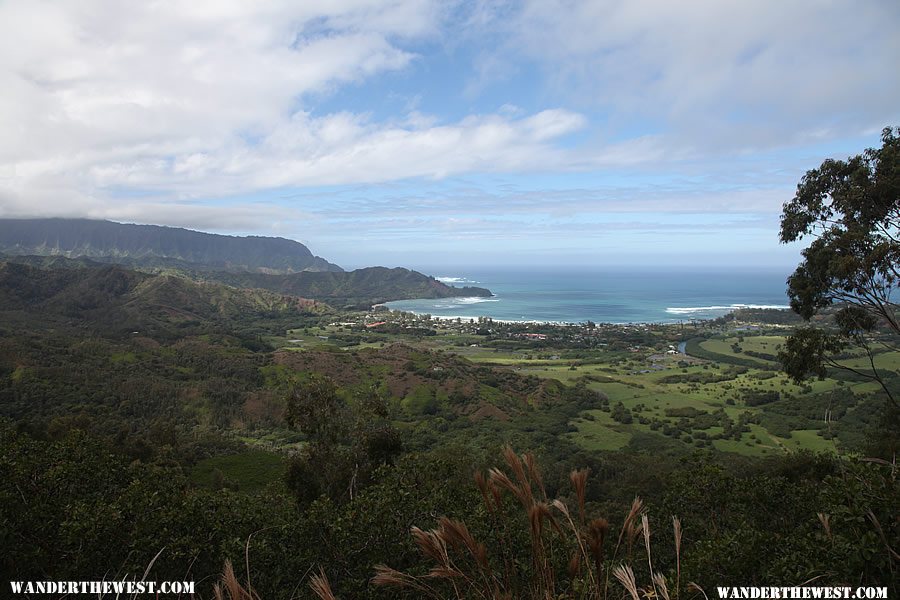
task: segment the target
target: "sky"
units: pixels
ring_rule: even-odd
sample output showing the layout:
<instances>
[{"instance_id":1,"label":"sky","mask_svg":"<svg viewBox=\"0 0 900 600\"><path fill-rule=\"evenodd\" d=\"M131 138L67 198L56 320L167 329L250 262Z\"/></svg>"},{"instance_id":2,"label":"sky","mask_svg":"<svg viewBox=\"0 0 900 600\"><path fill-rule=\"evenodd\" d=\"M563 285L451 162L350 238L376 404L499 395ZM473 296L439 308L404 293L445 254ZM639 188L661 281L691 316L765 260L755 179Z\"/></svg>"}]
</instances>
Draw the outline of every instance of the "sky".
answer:
<instances>
[{"instance_id":1,"label":"sky","mask_svg":"<svg viewBox=\"0 0 900 600\"><path fill-rule=\"evenodd\" d=\"M778 244L779 215L804 173L829 157L843 158L879 144L881 128L900 124L900 2L884 1L572 0L471 1L431 0L232 1L1 0L0 22L0 217L82 217L175 226L219 233L282 236L306 243L314 253L348 268L376 265L453 270L478 267L639 266L784 269L796 264L801 247Z\"/></svg>"}]
</instances>

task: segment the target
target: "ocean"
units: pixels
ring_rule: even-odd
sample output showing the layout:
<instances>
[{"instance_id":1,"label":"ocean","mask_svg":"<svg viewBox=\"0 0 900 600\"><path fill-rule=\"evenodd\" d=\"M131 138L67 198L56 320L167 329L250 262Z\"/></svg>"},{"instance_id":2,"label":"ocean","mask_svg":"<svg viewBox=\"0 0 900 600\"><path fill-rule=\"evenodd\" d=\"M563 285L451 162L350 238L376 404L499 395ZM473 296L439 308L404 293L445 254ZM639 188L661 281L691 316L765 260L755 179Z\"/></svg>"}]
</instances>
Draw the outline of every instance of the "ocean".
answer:
<instances>
[{"instance_id":1,"label":"ocean","mask_svg":"<svg viewBox=\"0 0 900 600\"><path fill-rule=\"evenodd\" d=\"M394 301L386 304L392 309L445 318L466 318L489 317L499 320L582 323L589 320L598 323L667 323L719 317L739 307L788 308L785 280L790 273L781 271L711 272L660 269L655 271L539 270L496 270L448 272L444 270L435 275L437 279L454 286L476 286L490 289L495 294L492 298L469 297Z\"/></svg>"}]
</instances>

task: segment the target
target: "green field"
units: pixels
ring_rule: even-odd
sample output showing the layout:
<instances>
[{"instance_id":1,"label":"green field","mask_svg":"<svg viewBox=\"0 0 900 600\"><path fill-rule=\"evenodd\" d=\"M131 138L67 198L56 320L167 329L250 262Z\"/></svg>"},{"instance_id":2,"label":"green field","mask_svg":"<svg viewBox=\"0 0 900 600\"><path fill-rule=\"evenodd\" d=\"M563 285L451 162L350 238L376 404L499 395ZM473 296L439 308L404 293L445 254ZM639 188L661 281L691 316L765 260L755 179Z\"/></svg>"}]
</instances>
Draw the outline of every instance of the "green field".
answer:
<instances>
[{"instance_id":1,"label":"green field","mask_svg":"<svg viewBox=\"0 0 900 600\"><path fill-rule=\"evenodd\" d=\"M573 441L588 450L604 450L608 451L622 449L628 444L632 437L631 433L623 430L625 426L617 423L611 419L609 414L598 410L593 410L585 413L573 422L579 430L568 435Z\"/></svg>"},{"instance_id":2,"label":"green field","mask_svg":"<svg viewBox=\"0 0 900 600\"><path fill-rule=\"evenodd\" d=\"M845 442L858 441L866 418L856 414L872 414L871 404L861 409L855 404L873 401L871 393L880 391L877 383L841 370L830 370L829 377L796 383L782 373L776 358L786 339L784 327L746 326L711 335L709 330L678 331L687 341L687 355L674 352L678 338L673 338L674 328L641 328L642 342L580 350L563 342L525 347L518 341L500 344L487 338L438 329L437 334L411 339L365 330L353 347L408 343L425 349L450 351L484 367L508 369L520 375L557 380L567 385L584 385L609 399L606 409L586 411L569 420L569 439L588 451L616 451L650 439L646 436L667 437L666 442L751 456L764 456L799 449L827 452L845 452ZM296 341L285 345L298 349L331 346L345 347L341 337L350 329L336 325L287 332ZM875 366L890 376L900 368L900 352L882 352L875 355ZM824 412L836 400L841 405L842 417L823 438ZM859 351L849 353L842 363L859 371L868 367L868 357ZM609 341L632 333L626 328L609 333Z\"/></svg>"},{"instance_id":3,"label":"green field","mask_svg":"<svg viewBox=\"0 0 900 600\"><path fill-rule=\"evenodd\" d=\"M201 461L195 465L191 472L191 480L196 484L207 487L215 487L215 471L220 472L223 477L223 483L227 486L232 486L243 492L257 492L272 484L282 480L285 469L285 462L282 456L268 451L252 449L240 453L209 458Z\"/></svg>"},{"instance_id":4,"label":"green field","mask_svg":"<svg viewBox=\"0 0 900 600\"><path fill-rule=\"evenodd\" d=\"M577 431L567 435L586 450L618 450L627 446L636 432L664 435L695 445L751 456L762 456L802 449L823 452L841 452L840 434L842 423L837 423L838 439L827 439L819 435L824 424L808 405L827 407L827 401L817 399L836 390L859 395L877 391L878 383L856 380L840 381L836 378L814 379L798 385L782 374L776 361L746 353L775 357L784 341L784 335L750 335L734 333L726 336L703 340L699 345L706 357L713 356L722 360L683 360L684 356L647 353L611 363L601 360L577 361L561 358L554 360L527 360L520 354L489 352L470 353L468 358L514 368L518 373L557 380L569 385L582 383L606 396L611 406L619 403L632 414L632 422L625 424L613 420L609 412L589 411L569 422ZM884 352L875 356L877 368L895 372L900 366L900 352ZM732 423L730 434L723 437L724 427L710 422L724 414ZM866 357L860 356L843 361L856 369L868 366ZM780 423L777 435L760 423ZM757 397L767 399L765 404L751 405L747 399Z\"/></svg>"}]
</instances>

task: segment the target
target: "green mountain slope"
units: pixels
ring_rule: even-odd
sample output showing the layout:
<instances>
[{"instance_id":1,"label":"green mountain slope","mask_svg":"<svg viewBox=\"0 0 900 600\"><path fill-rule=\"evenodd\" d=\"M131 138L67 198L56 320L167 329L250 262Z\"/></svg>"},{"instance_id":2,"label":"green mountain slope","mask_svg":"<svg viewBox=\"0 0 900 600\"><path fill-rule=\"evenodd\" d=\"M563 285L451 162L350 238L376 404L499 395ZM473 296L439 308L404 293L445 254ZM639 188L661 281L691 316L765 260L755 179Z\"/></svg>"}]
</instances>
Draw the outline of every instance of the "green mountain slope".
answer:
<instances>
[{"instance_id":1,"label":"green mountain slope","mask_svg":"<svg viewBox=\"0 0 900 600\"><path fill-rule=\"evenodd\" d=\"M0 265L0 318L7 324L27 323L29 327L42 326L77 325L112 334L121 334L133 332L176 333L185 327L206 326L254 317L295 315L326 310L325 306L314 301L262 290L240 289L214 284L195 282L185 278L168 275L143 273L112 265L84 268L47 269L10 261L2 261Z\"/></svg>"},{"instance_id":2,"label":"green mountain slope","mask_svg":"<svg viewBox=\"0 0 900 600\"><path fill-rule=\"evenodd\" d=\"M477 296L488 297L492 295L489 289L474 287L452 287L418 272L402 268L369 267L348 272L305 272L286 274L272 274L225 271L203 268L169 259L166 266L134 266L134 261L125 260L128 266L151 274L174 275L205 283L220 284L237 288L265 290L279 294L318 300L339 307L367 308L372 305L392 300L419 298L435 298ZM70 259L60 256L9 256L6 260L44 269L74 269L99 268L108 262L85 258Z\"/></svg>"},{"instance_id":3,"label":"green mountain slope","mask_svg":"<svg viewBox=\"0 0 900 600\"><path fill-rule=\"evenodd\" d=\"M307 272L282 275L251 273L204 272L191 274L192 277L219 282L238 287L267 289L276 292L320 300L338 307L346 305L363 306L394 300L420 298L437 298L475 296L488 297L492 295L489 289L474 287L452 287L416 271L403 268L370 267L347 272Z\"/></svg>"}]
</instances>

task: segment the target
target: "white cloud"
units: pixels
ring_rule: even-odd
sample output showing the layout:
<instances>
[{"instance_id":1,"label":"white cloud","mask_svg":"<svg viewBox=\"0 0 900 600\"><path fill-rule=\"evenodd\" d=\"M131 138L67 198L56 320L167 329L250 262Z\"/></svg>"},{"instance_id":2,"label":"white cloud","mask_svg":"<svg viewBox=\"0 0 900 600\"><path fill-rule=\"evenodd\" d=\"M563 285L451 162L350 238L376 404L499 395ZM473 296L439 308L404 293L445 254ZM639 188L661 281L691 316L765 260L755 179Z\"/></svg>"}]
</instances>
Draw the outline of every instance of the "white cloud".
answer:
<instances>
[{"instance_id":1,"label":"white cloud","mask_svg":"<svg viewBox=\"0 0 900 600\"><path fill-rule=\"evenodd\" d=\"M900 80L895 73L900 60L900 37L894 34L900 21L900 4L890 0L864 2L692 0L684 2L665 0L526 0L498 15L482 14L482 28L503 33L507 41L497 52L505 58L526 56L541 67L547 80L546 96L610 111L610 129L641 127L663 131L685 143L701 143L705 149L765 146L806 142L828 127L827 138L884 126L900 116Z\"/></svg>"},{"instance_id":2,"label":"white cloud","mask_svg":"<svg viewBox=\"0 0 900 600\"><path fill-rule=\"evenodd\" d=\"M248 156L247 172L252 172L257 185L311 185L386 181L408 177L440 177L475 170L490 171L516 170L564 163L564 155L545 143L584 127L584 117L564 110L549 110L520 120L495 115L468 117L457 123L442 125L426 122L424 128L372 125L356 115L341 114L315 120L305 114L295 115L290 127L284 127L262 144L258 153Z\"/></svg>"},{"instance_id":3,"label":"white cloud","mask_svg":"<svg viewBox=\"0 0 900 600\"><path fill-rule=\"evenodd\" d=\"M787 2L536 0L460 3L435 0L338 0L327 2L207 0L125 3L103 0L52 2L5 0L0 11L0 216L65 214L189 224L189 218L216 228L228 228L242 220L264 228L275 218L255 205L218 209L192 202L281 188L385 182L409 178L436 179L470 173L585 172L688 163L692 175L709 168L708 159L758 148L833 140L839 135L875 130L900 113L900 80L892 74L900 60L900 38L892 33L900 19L900 4L883 0L863 3ZM322 111L322 100L344 88L358 86L359 103L365 106L366 83L388 74L410 72L442 44L472 61L470 86L459 81L459 97L445 99L456 117L449 119L422 110L423 98L411 90L405 113L378 118L357 108L339 112ZM734 212L742 200L777 213L771 178L761 195L751 188L744 195L662 196L648 187L628 191L627 199L604 193L604 186L586 190L582 198L562 199L552 190L533 189L527 204L553 211L665 210L674 201L716 212ZM540 98L518 97L515 78L530 69L524 59L543 72ZM485 112L475 100L498 83L511 88ZM521 205L500 193L487 193L496 204L482 210L518 210ZM561 142L572 133L583 134L576 149ZM471 56L459 50L472 43Z\"/></svg>"},{"instance_id":4,"label":"white cloud","mask_svg":"<svg viewBox=\"0 0 900 600\"><path fill-rule=\"evenodd\" d=\"M516 169L548 164L554 139L585 126L584 118L567 110L548 110L526 117L482 115L442 124L436 117L412 111L405 119L372 123L366 115L346 113L315 115L316 100L338 87L407 68L417 56L405 47L421 38L438 35L446 5L432 0L346 0L327 4L283 1L260 3L226 2L174 2L123 4L105 0L53 3L14 0L0 4L0 131L0 192L0 214L15 214L38 200L87 210L97 202L113 202L122 189L176 199L219 196L277 187L387 180L414 176L439 177L475 169Z\"/></svg>"}]
</instances>

